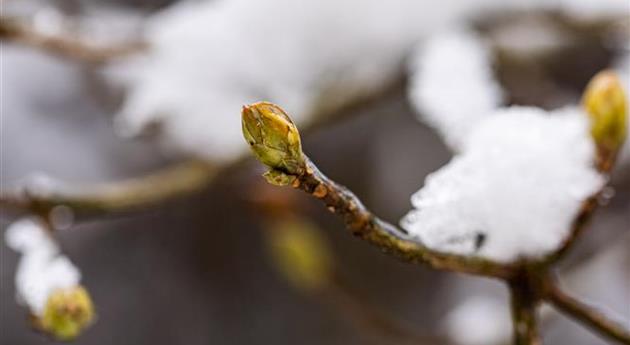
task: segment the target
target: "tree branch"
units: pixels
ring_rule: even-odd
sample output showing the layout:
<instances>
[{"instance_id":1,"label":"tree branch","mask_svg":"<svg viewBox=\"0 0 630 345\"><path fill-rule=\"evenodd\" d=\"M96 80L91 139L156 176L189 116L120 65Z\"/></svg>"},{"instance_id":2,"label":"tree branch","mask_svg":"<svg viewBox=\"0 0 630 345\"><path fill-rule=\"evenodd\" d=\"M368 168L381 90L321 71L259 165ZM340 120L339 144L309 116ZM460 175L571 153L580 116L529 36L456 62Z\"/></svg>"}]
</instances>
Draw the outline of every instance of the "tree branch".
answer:
<instances>
[{"instance_id":1,"label":"tree branch","mask_svg":"<svg viewBox=\"0 0 630 345\"><path fill-rule=\"evenodd\" d=\"M549 302L566 315L587 326L604 337L622 344L630 345L630 331L622 323L609 319L605 314L567 294L561 290L558 286L550 282L545 289L545 300Z\"/></svg>"},{"instance_id":2,"label":"tree branch","mask_svg":"<svg viewBox=\"0 0 630 345\"><path fill-rule=\"evenodd\" d=\"M512 266L500 264L480 258L455 255L433 251L408 235L405 231L380 219L370 212L351 191L329 179L305 156L306 168L302 174L297 175L291 185L295 188L303 191L324 202L328 209L342 218L352 234L376 246L386 252L393 254L407 262L427 264L434 268L484 276L506 279L511 276L514 270Z\"/></svg>"},{"instance_id":3,"label":"tree branch","mask_svg":"<svg viewBox=\"0 0 630 345\"><path fill-rule=\"evenodd\" d=\"M44 186L38 186L36 181L31 181L10 191L3 191L0 195L0 208L37 214L48 220L51 210L59 206L66 206L76 212L90 214L115 213L144 208L167 200L189 194L200 189L212 180L218 169L208 163L193 160L174 165L151 175L119 182L86 187L74 186L67 186L53 181L44 183Z\"/></svg>"},{"instance_id":4,"label":"tree branch","mask_svg":"<svg viewBox=\"0 0 630 345\"><path fill-rule=\"evenodd\" d=\"M145 43L140 41L127 42L114 45L102 46L98 46L82 40L50 35L40 32L13 18L3 17L0 17L0 40L15 42L42 50L57 55L91 64L102 64L114 58L126 56L140 52L146 48Z\"/></svg>"}]
</instances>

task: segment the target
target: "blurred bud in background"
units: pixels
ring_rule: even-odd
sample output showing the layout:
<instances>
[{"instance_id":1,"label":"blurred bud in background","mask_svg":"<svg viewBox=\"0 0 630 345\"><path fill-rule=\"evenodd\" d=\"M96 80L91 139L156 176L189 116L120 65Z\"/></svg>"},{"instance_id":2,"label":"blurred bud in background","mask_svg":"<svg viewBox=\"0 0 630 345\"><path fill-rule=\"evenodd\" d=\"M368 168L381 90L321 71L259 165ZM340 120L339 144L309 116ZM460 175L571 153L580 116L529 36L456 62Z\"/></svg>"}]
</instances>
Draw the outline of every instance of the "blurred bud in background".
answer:
<instances>
[{"instance_id":1,"label":"blurred bud in background","mask_svg":"<svg viewBox=\"0 0 630 345\"><path fill-rule=\"evenodd\" d=\"M276 269L295 287L308 292L320 290L331 282L333 271L333 258L327 242L315 225L297 216L293 216L282 219L277 219L269 223L267 232L268 244L271 260Z\"/></svg>"}]
</instances>

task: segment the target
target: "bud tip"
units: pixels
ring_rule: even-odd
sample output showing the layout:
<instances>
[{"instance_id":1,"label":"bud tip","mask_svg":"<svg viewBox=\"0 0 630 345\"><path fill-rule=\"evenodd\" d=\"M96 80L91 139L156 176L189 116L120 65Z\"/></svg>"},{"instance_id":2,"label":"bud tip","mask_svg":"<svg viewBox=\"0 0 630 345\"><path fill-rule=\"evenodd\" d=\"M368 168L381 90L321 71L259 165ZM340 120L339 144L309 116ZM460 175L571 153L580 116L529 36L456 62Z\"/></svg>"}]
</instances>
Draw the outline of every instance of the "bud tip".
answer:
<instances>
[{"instance_id":1,"label":"bud tip","mask_svg":"<svg viewBox=\"0 0 630 345\"><path fill-rule=\"evenodd\" d=\"M295 125L283 109L273 103L265 102L260 102L247 105L242 107L242 126L243 134L253 152L260 161L271 168L277 170L290 174L299 174L304 169L304 161L299 133Z\"/></svg>"}]
</instances>

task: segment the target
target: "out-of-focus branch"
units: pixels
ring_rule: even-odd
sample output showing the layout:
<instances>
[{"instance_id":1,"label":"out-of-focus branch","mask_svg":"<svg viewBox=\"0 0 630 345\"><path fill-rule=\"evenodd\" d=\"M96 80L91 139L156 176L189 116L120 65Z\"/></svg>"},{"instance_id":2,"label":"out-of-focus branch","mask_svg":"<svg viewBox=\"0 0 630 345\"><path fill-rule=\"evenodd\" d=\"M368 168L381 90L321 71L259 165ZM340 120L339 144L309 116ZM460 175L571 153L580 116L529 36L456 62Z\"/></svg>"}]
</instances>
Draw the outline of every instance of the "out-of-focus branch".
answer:
<instances>
[{"instance_id":1,"label":"out-of-focus branch","mask_svg":"<svg viewBox=\"0 0 630 345\"><path fill-rule=\"evenodd\" d=\"M33 47L50 53L90 64L102 64L112 59L130 55L140 52L146 48L145 42L139 41L134 41L121 43L113 45L100 46L78 39L43 33L13 18L2 16L0 19L0 40L14 42Z\"/></svg>"},{"instance_id":2,"label":"out-of-focus branch","mask_svg":"<svg viewBox=\"0 0 630 345\"><path fill-rule=\"evenodd\" d=\"M630 330L625 327L622 323L612 320L607 316L593 307L588 305L565 293L556 285L550 281L545 288L545 292L544 299L568 316L580 322L606 338L610 339L622 344L630 345Z\"/></svg>"},{"instance_id":3,"label":"out-of-focus branch","mask_svg":"<svg viewBox=\"0 0 630 345\"><path fill-rule=\"evenodd\" d=\"M85 186L69 186L53 181L31 181L10 191L3 191L0 195L0 209L12 209L18 212L33 213L48 219L52 210L59 206L65 206L78 213L95 214L124 212L144 208L171 199L192 193L199 190L213 179L218 169L214 166L202 161L191 160L178 164L144 177L106 184Z\"/></svg>"},{"instance_id":4,"label":"out-of-focus branch","mask_svg":"<svg viewBox=\"0 0 630 345\"><path fill-rule=\"evenodd\" d=\"M215 175L243 161L242 157L237 157L233 162L225 164L209 162L191 161L174 165L153 173L128 180L118 181L102 185L86 185L82 186L63 184L53 185L53 190L45 193L34 188L31 181L7 190L4 186L0 194L0 211L12 210L21 213L35 213L48 217L48 213L56 206L67 206L74 211L79 211L93 215L114 212L127 212L154 206L174 198L184 196L197 191L205 185L211 183ZM315 120L307 124L304 129L307 133L332 122L332 118L338 119L340 112L355 112L363 107L369 107L374 100L366 98L360 100L332 114L318 114ZM396 84L383 93L387 94L400 86ZM0 29L4 22L0 20Z\"/></svg>"}]
</instances>

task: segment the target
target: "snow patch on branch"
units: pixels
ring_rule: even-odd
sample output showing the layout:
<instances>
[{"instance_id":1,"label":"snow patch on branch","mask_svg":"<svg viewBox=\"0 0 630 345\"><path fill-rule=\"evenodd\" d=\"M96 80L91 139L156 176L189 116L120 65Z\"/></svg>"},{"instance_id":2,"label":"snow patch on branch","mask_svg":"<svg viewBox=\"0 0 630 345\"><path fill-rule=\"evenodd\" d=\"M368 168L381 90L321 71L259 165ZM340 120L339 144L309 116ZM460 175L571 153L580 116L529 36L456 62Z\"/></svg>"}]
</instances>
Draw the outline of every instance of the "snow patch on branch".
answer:
<instances>
[{"instance_id":1,"label":"snow patch on branch","mask_svg":"<svg viewBox=\"0 0 630 345\"><path fill-rule=\"evenodd\" d=\"M587 116L581 110L569 108L549 113L537 108L525 107L514 107L498 111L478 124L463 143L462 153L454 157L447 165L427 177L424 187L412 196L413 210L402 219L401 226L433 249L444 252L479 256L507 263L522 258L538 258L556 249L566 237L583 201L602 188L606 180L594 168L595 148L590 136Z\"/></svg>"},{"instance_id":2,"label":"snow patch on branch","mask_svg":"<svg viewBox=\"0 0 630 345\"><path fill-rule=\"evenodd\" d=\"M5 240L8 247L22 254L17 269L15 280L17 294L19 302L25 304L35 316L43 316L44 310L49 297L55 290L71 288L79 284L81 274L68 258L61 254L59 248L47 232L44 226L36 220L27 218L16 221L5 232Z\"/></svg>"}]
</instances>

